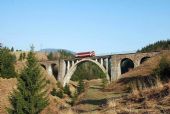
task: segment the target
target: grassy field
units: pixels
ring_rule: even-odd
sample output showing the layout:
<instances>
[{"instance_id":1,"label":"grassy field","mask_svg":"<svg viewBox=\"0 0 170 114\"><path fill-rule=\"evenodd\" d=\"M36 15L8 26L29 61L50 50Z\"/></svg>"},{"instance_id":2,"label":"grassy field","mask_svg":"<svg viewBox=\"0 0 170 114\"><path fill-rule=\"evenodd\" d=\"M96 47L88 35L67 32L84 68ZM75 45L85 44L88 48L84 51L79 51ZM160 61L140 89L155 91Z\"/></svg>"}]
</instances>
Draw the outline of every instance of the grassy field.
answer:
<instances>
[{"instance_id":1,"label":"grassy field","mask_svg":"<svg viewBox=\"0 0 170 114\"><path fill-rule=\"evenodd\" d=\"M113 91L111 92L106 92L102 91L102 80L98 79L96 80L92 80L87 82L89 86L86 90L82 98L80 98L78 102L73 108L73 110L74 110L79 113L86 113L88 114L99 113L100 109L101 111L102 109L106 104L108 99L118 98L121 97L121 94L114 93Z\"/></svg>"}]
</instances>

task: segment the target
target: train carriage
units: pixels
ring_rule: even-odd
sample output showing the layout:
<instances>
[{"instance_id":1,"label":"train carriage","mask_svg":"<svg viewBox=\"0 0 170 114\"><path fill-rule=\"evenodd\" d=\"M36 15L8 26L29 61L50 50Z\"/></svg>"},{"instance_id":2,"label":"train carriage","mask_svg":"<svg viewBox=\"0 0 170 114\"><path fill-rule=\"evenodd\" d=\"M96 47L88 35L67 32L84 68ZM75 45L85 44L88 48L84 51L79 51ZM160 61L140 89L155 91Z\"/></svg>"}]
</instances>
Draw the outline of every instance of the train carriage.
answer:
<instances>
[{"instance_id":1,"label":"train carriage","mask_svg":"<svg viewBox=\"0 0 170 114\"><path fill-rule=\"evenodd\" d=\"M93 51L89 51L91 52L84 52L76 53L75 56L76 58L80 58L91 57L95 56L95 52Z\"/></svg>"}]
</instances>

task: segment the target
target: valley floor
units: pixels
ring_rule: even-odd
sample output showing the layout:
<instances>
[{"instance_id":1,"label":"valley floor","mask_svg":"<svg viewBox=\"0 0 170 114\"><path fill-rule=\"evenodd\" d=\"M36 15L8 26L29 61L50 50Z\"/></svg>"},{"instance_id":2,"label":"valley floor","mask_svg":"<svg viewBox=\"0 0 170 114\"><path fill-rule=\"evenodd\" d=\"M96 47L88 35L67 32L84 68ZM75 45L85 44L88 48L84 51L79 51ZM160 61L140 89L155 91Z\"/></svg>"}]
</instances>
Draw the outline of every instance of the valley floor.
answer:
<instances>
[{"instance_id":1,"label":"valley floor","mask_svg":"<svg viewBox=\"0 0 170 114\"><path fill-rule=\"evenodd\" d=\"M170 83L167 84L160 88L157 87L144 90L139 93L133 94L135 93L119 92L113 91L107 92L102 90L102 84L101 80L90 80L92 81L87 81L88 89L87 87L85 91L78 100L78 101L74 106L70 108L68 112L66 111L69 114L170 114Z\"/></svg>"},{"instance_id":2,"label":"valley floor","mask_svg":"<svg viewBox=\"0 0 170 114\"><path fill-rule=\"evenodd\" d=\"M120 98L122 94L111 92L106 92L102 91L102 80L98 79L100 80L92 80L87 82L87 85L89 85L85 92L79 100L77 104L72 108L75 112L86 114L96 114L100 112L100 110L102 110L106 105L109 99L115 99Z\"/></svg>"}]
</instances>

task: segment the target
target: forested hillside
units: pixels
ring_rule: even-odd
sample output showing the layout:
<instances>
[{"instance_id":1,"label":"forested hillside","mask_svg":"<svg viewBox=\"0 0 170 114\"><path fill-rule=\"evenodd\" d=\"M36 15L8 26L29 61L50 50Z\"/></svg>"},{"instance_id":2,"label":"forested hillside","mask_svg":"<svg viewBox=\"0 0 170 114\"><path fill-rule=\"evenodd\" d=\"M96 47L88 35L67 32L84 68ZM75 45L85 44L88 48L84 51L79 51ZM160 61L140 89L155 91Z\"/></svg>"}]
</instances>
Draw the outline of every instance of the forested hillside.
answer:
<instances>
[{"instance_id":1,"label":"forested hillside","mask_svg":"<svg viewBox=\"0 0 170 114\"><path fill-rule=\"evenodd\" d=\"M150 44L137 51L138 52L151 52L155 51L168 50L170 49L170 40L169 39L167 40L161 40L156 42L152 44Z\"/></svg>"},{"instance_id":2,"label":"forested hillside","mask_svg":"<svg viewBox=\"0 0 170 114\"><path fill-rule=\"evenodd\" d=\"M89 80L93 79L104 78L105 76L105 75L101 69L95 64L91 62L85 62L81 64L77 67L77 69L73 75L71 79L71 80L76 81L85 79Z\"/></svg>"},{"instance_id":3,"label":"forested hillside","mask_svg":"<svg viewBox=\"0 0 170 114\"><path fill-rule=\"evenodd\" d=\"M74 53L70 51L66 50L58 50L54 51L54 50L50 52L50 50L47 52L45 52L49 54L47 56L48 60L52 60L63 59L67 59L74 58Z\"/></svg>"}]
</instances>

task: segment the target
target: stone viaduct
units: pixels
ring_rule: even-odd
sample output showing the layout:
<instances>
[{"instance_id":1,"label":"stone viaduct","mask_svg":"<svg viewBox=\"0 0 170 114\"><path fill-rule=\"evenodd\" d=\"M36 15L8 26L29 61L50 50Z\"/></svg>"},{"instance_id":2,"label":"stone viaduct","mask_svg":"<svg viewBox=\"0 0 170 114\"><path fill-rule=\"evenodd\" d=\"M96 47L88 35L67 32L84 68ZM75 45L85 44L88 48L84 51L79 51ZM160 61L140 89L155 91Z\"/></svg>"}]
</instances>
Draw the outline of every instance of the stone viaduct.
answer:
<instances>
[{"instance_id":1,"label":"stone viaduct","mask_svg":"<svg viewBox=\"0 0 170 114\"><path fill-rule=\"evenodd\" d=\"M71 77L75 71L78 65L79 65L84 62L92 62L96 64L106 75L107 79L110 81L116 80L120 78L122 73L124 73L121 71L121 67L124 61L129 60L131 63L133 68L140 66L145 60L156 55L160 53L161 52L151 52L149 53L137 53L119 54L107 55L103 56L99 56L84 58L66 59L62 59L54 61L43 61L39 62L42 67L47 71L49 75L54 76L55 76L56 79L61 82L61 83L64 87L70 81Z\"/></svg>"}]
</instances>

